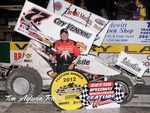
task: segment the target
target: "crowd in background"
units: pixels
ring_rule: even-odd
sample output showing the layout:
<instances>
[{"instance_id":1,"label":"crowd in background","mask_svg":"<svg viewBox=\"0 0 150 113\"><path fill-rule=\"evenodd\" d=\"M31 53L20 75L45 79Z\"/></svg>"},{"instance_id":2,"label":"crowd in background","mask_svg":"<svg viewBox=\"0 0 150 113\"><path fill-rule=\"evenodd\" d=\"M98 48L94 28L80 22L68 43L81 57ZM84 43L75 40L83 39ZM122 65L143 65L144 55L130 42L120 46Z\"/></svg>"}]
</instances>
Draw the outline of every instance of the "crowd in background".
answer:
<instances>
[{"instance_id":1,"label":"crowd in background","mask_svg":"<svg viewBox=\"0 0 150 113\"><path fill-rule=\"evenodd\" d=\"M121 19L130 20L148 20L148 10L146 6L150 5L149 0L109 0L101 1L103 0L97 1L97 4L94 3L96 3L95 1L87 0L74 0L75 5L77 5L82 8L86 10L88 10L101 16L107 19L114 20L123 20ZM43 0L28 0L44 7L45 7L48 5L44 3ZM98 3L102 3L103 4L99 5L99 8L96 8L96 5L98 5ZM94 5L93 10L90 10L92 5L93 7ZM109 4L113 4L114 5L109 5ZM137 18L137 17L141 17L142 18ZM140 16L143 15L143 17ZM137 4L138 1L138 6ZM93 2L93 6L92 4Z\"/></svg>"},{"instance_id":2,"label":"crowd in background","mask_svg":"<svg viewBox=\"0 0 150 113\"><path fill-rule=\"evenodd\" d=\"M100 7L98 11L97 10L97 14L107 19L114 20L124 20L122 19L127 20L148 20L148 14L147 16L148 9L147 11L145 6L146 4L148 5L149 0L114 0L114 5L112 15L110 16L109 12L110 12L112 11L108 11L106 10L110 8L105 9L104 7ZM86 1L88 0L80 0L80 3L84 4L84 7L86 7L85 4L86 6ZM88 10L88 8L85 9Z\"/></svg>"},{"instance_id":3,"label":"crowd in background","mask_svg":"<svg viewBox=\"0 0 150 113\"><path fill-rule=\"evenodd\" d=\"M101 16L107 19L112 20L123 20L121 19L130 20L138 20L138 18L136 17L141 17L140 19L139 20L149 20L150 16L150 11L149 13L150 5L150 0L97 0L93 1L89 0L74 0L74 4L77 5L82 8L89 11ZM30 1L45 8L46 8L49 1L50 0L27 0ZM14 1L14 3L19 3L17 4L23 5L25 1L26 0L12 0L10 1ZM1 0L0 0L0 3L8 3L6 2L10 0ZM140 2L139 6L136 6L136 2L134 1L136 1ZM142 18L141 16L141 13L143 16ZM45 1L47 2L42 2Z\"/></svg>"}]
</instances>

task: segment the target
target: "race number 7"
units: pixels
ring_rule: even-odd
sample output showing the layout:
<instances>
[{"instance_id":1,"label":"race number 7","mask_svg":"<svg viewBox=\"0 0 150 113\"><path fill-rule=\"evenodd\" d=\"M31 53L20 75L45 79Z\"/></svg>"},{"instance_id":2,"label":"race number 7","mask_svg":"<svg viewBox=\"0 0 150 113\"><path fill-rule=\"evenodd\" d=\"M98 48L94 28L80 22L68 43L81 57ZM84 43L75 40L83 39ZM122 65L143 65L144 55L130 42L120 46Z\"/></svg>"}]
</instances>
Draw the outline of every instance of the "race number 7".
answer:
<instances>
[{"instance_id":1,"label":"race number 7","mask_svg":"<svg viewBox=\"0 0 150 113\"><path fill-rule=\"evenodd\" d=\"M48 19L51 15L44 12L38 9L34 8L32 8L32 9L28 11L28 13L23 17L27 20L30 21L34 24L39 25L41 24L43 20Z\"/></svg>"}]
</instances>

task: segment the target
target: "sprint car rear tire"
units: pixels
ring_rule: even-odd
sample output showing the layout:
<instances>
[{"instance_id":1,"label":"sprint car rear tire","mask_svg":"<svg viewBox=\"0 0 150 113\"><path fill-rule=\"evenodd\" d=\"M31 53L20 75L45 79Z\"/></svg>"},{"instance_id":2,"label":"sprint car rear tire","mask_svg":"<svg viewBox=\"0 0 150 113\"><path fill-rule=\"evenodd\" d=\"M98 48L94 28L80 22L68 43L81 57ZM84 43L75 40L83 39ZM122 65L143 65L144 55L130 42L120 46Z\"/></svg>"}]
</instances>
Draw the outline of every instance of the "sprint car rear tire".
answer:
<instances>
[{"instance_id":1,"label":"sprint car rear tire","mask_svg":"<svg viewBox=\"0 0 150 113\"><path fill-rule=\"evenodd\" d=\"M42 79L40 75L37 71L32 68L26 67L21 67L17 69L12 71L9 75L6 80L6 90L9 96L10 95L11 95L17 98L17 99L25 97L25 96L36 97L39 95L42 89Z\"/></svg>"},{"instance_id":2,"label":"sprint car rear tire","mask_svg":"<svg viewBox=\"0 0 150 113\"><path fill-rule=\"evenodd\" d=\"M129 103L132 99L134 95L135 89L133 84L131 80L127 77L123 75L114 75L116 76L112 76L107 80L110 81L114 81L116 83L120 84L121 88L122 91L126 94L124 98L123 97L123 101L119 102L118 103L122 105L125 104Z\"/></svg>"},{"instance_id":3,"label":"sprint car rear tire","mask_svg":"<svg viewBox=\"0 0 150 113\"><path fill-rule=\"evenodd\" d=\"M23 68L30 72L32 73L32 74L35 78L38 84L38 88L39 88L37 91L38 96L41 92L43 84L42 78L38 71L33 68L29 67L25 67Z\"/></svg>"}]
</instances>

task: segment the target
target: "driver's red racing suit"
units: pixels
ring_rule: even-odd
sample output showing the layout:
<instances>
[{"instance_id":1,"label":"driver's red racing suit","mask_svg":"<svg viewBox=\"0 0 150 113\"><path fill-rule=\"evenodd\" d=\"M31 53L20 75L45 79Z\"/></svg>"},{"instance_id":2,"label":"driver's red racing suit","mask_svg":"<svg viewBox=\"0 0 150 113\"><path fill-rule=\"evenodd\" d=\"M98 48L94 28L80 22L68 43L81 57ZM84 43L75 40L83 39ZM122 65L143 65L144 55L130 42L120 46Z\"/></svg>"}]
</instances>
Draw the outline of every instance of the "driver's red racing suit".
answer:
<instances>
[{"instance_id":1,"label":"driver's red racing suit","mask_svg":"<svg viewBox=\"0 0 150 113\"><path fill-rule=\"evenodd\" d=\"M81 53L79 49L76 45L76 42L72 40L68 39L67 41L62 41L61 39L57 41L53 44L53 46L56 50L56 52L54 54L55 58L56 56L57 65L56 69L57 73L68 69L68 66L72 63L76 64L78 61L80 56L80 52Z\"/></svg>"}]
</instances>

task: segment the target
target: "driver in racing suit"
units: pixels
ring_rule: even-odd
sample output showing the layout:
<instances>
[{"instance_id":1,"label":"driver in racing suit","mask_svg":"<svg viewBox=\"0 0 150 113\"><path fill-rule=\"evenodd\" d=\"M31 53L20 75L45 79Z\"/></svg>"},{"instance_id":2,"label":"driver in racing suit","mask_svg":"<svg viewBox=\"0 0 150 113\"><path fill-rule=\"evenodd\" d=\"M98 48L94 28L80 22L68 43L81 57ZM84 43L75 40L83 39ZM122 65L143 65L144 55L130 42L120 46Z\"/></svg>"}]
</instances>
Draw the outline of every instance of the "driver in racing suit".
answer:
<instances>
[{"instance_id":1,"label":"driver in racing suit","mask_svg":"<svg viewBox=\"0 0 150 113\"><path fill-rule=\"evenodd\" d=\"M74 68L74 67L77 63L80 58L80 53L81 53L78 47L76 46L76 42L68 38L69 36L68 30L65 28L64 28L60 30L60 37L61 39L57 41L53 44L53 46L56 50L56 51L53 56L50 56L50 59L52 62L56 60L57 61L56 72L58 73L66 70L70 70Z\"/></svg>"}]
</instances>

